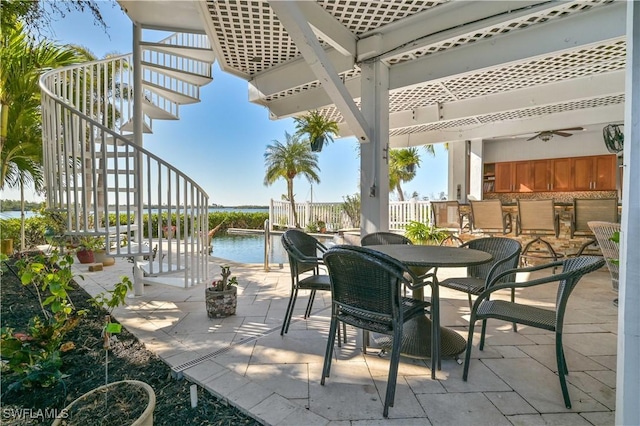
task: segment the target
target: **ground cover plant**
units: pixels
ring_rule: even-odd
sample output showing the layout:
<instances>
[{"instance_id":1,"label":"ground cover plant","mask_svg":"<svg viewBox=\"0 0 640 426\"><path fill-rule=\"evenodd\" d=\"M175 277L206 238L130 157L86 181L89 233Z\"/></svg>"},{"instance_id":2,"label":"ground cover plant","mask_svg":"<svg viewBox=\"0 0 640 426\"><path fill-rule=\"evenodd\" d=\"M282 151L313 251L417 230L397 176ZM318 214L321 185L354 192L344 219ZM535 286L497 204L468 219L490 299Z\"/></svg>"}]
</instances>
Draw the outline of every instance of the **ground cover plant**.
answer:
<instances>
[{"instance_id":1,"label":"ground cover plant","mask_svg":"<svg viewBox=\"0 0 640 426\"><path fill-rule=\"evenodd\" d=\"M59 411L79 396L105 383L105 355L102 332L107 311L90 301L90 297L74 280L70 280L66 292L75 312L84 311L74 326L67 330L57 347L60 361L58 368L60 375L41 382L34 380L23 381L17 385L25 376L12 372L3 353L3 370L1 380L1 396L2 406L0 423L4 425L29 425L52 424L51 415ZM169 367L123 327L109 350L109 382L130 379L144 381L152 387L156 394L155 425L258 425L259 423L232 407L226 405L201 388L198 388L198 407L190 408L190 381L172 379ZM16 274L15 259L10 259L5 264L6 268L2 275L0 315L4 343L13 338L28 340L35 338L29 326L35 316L46 323L37 291L30 285L24 286ZM101 423L97 419L95 424L122 426L121 422ZM55 299L46 308L52 310L51 304L61 302Z\"/></svg>"}]
</instances>

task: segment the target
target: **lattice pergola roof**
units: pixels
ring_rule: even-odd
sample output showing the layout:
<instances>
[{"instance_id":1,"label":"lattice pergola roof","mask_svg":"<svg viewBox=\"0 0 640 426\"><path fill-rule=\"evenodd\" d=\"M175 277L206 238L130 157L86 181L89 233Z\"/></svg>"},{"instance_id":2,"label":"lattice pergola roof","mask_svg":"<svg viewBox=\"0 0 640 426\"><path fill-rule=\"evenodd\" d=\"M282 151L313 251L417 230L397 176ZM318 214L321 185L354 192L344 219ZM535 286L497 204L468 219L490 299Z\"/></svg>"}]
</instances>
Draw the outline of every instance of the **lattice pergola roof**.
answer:
<instances>
[{"instance_id":1,"label":"lattice pergola roof","mask_svg":"<svg viewBox=\"0 0 640 426\"><path fill-rule=\"evenodd\" d=\"M390 132L392 145L409 145L406 135L413 134L411 145L444 141L442 134L432 134L433 130L450 129L459 138L469 137L467 130L474 129L474 137L506 136L494 127L483 133L477 128L492 123L512 122L522 126L522 131L544 129L546 117L560 114L567 117L566 126L587 125L621 120L624 100L624 73L626 49L624 27L625 3L606 0L553 2L543 1L494 1L321 0L295 2L323 48L335 74L340 77L356 105L360 102L361 63L374 58L380 59L390 68ZM194 2L193 15L184 17L193 26L196 14L203 30L209 35L222 68L248 80L251 101L268 107L273 117L294 116L316 108L326 116L339 122L344 135L351 134L343 116L298 48L270 3L263 1L229 0ZM129 1L120 1L128 10L129 15L143 24L158 26L159 18L152 22L143 14L144 7ZM180 27L181 16L170 10L172 2L145 1L167 12L166 20ZM603 114L583 114L600 109Z\"/></svg>"}]
</instances>

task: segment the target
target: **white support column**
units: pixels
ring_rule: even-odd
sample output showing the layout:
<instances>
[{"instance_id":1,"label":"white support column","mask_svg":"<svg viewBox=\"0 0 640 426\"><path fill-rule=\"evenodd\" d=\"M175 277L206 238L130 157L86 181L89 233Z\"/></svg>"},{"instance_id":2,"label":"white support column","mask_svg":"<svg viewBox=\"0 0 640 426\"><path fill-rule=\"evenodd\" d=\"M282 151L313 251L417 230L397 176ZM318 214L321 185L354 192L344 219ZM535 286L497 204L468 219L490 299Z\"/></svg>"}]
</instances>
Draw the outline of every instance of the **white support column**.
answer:
<instances>
[{"instance_id":1,"label":"white support column","mask_svg":"<svg viewBox=\"0 0 640 426\"><path fill-rule=\"evenodd\" d=\"M379 231L389 231L389 172L388 159L389 125L389 70L387 66L378 60L361 63L362 75L362 98L361 107L363 116L370 125L370 132L371 138L369 143L361 143L361 180L360 184L361 192L361 235Z\"/></svg>"},{"instance_id":2,"label":"white support column","mask_svg":"<svg viewBox=\"0 0 640 426\"><path fill-rule=\"evenodd\" d=\"M133 120L133 142L137 145L143 147L143 120L142 101L143 97L142 80L141 51L142 27L135 22L133 22ZM135 222L137 229L134 233L134 239L140 250L141 249L143 232L142 211L142 197L143 167L141 155L138 154L136 160L136 169L134 202L136 207ZM137 266L139 262L143 260L141 256L136 256L136 260L134 269L134 296L142 296L144 293L143 274L141 269Z\"/></svg>"},{"instance_id":3,"label":"white support column","mask_svg":"<svg viewBox=\"0 0 640 426\"><path fill-rule=\"evenodd\" d=\"M640 393L640 308L640 287L638 283L640 276L640 249L637 243L640 239L640 190L637 184L640 179L640 6L634 1L628 1L627 6L627 51L626 74L625 129L624 141L622 214L620 250L620 272L618 324L616 405L615 425L640 425L640 405L637 400Z\"/></svg>"},{"instance_id":4,"label":"white support column","mask_svg":"<svg viewBox=\"0 0 640 426\"><path fill-rule=\"evenodd\" d=\"M456 141L454 142L450 142L448 148L448 178L447 199L452 200L456 200L462 203L466 201L467 188L466 185L466 175L468 160L467 154L466 141Z\"/></svg>"},{"instance_id":5,"label":"white support column","mask_svg":"<svg viewBox=\"0 0 640 426\"><path fill-rule=\"evenodd\" d=\"M479 200L483 198L483 165L484 161L483 152L484 143L482 139L474 139L470 141L469 154L469 158L468 156L470 175L468 193Z\"/></svg>"}]
</instances>

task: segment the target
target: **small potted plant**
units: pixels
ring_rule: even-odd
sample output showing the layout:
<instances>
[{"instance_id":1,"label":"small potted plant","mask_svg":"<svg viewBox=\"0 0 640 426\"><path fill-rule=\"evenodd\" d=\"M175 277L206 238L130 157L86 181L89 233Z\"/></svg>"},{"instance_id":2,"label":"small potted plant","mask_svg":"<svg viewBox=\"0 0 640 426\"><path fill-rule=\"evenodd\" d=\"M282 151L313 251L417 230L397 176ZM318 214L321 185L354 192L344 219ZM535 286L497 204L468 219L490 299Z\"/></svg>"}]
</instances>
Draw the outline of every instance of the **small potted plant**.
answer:
<instances>
[{"instance_id":1,"label":"small potted plant","mask_svg":"<svg viewBox=\"0 0 640 426\"><path fill-rule=\"evenodd\" d=\"M230 277L231 273L229 266L221 266L221 273L222 279L214 280L210 286L205 289L205 297L207 312L209 318L220 318L235 315L237 303L237 286L238 282L236 277Z\"/></svg>"},{"instance_id":2,"label":"small potted plant","mask_svg":"<svg viewBox=\"0 0 640 426\"><path fill-rule=\"evenodd\" d=\"M95 251L103 247L104 245L102 237L90 236L83 236L77 241L76 255L80 263L82 264L95 263Z\"/></svg>"},{"instance_id":3,"label":"small potted plant","mask_svg":"<svg viewBox=\"0 0 640 426\"><path fill-rule=\"evenodd\" d=\"M176 226L174 225L170 225L166 226L163 226L163 234L165 238L173 238L176 234Z\"/></svg>"},{"instance_id":4,"label":"small potted plant","mask_svg":"<svg viewBox=\"0 0 640 426\"><path fill-rule=\"evenodd\" d=\"M321 220L316 220L318 221L313 221L308 223L306 227L307 232L314 233L326 233L326 224L325 222Z\"/></svg>"}]
</instances>

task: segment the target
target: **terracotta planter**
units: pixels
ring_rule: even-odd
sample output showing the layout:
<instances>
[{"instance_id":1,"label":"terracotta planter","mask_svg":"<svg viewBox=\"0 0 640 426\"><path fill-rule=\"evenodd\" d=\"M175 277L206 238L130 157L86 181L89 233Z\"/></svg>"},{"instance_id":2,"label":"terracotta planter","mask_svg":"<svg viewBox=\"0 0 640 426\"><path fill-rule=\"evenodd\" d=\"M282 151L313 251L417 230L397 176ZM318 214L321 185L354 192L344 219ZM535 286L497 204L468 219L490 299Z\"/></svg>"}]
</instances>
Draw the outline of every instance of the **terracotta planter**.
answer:
<instances>
[{"instance_id":1,"label":"terracotta planter","mask_svg":"<svg viewBox=\"0 0 640 426\"><path fill-rule=\"evenodd\" d=\"M76 255L78 259L81 264L95 263L95 259L94 252L90 250L81 249L83 250L77 250Z\"/></svg>"},{"instance_id":2,"label":"terracotta planter","mask_svg":"<svg viewBox=\"0 0 640 426\"><path fill-rule=\"evenodd\" d=\"M107 390L113 391L113 388L124 383L140 387L147 394L147 401L140 401L141 405L146 402L147 406L143 412L130 426L153 426L153 414L156 404L156 399L154 390L147 383L135 380L125 380L107 384L84 394L75 400L64 409L61 416L52 423L52 426L59 426L76 424L73 419L74 415L74 410L78 410L84 402L94 394L100 392ZM106 409L113 409L109 406L105 408L103 404L92 404L95 411L94 419L100 419L105 414L100 412Z\"/></svg>"},{"instance_id":3,"label":"terracotta planter","mask_svg":"<svg viewBox=\"0 0 640 426\"><path fill-rule=\"evenodd\" d=\"M209 318L221 318L235 315L237 303L237 287L233 286L230 290L218 291L211 287L206 288L205 293L205 298L207 313Z\"/></svg>"}]
</instances>

